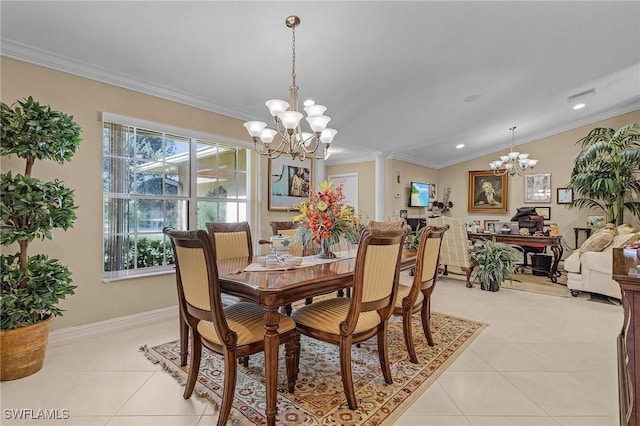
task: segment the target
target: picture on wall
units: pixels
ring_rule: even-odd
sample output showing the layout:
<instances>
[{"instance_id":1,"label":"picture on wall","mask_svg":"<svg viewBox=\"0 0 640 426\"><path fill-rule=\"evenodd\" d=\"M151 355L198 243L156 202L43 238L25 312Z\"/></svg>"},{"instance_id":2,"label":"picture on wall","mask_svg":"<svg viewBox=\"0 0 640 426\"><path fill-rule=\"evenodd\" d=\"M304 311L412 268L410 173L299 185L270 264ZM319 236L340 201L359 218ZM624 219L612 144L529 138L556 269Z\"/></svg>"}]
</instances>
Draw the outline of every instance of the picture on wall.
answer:
<instances>
[{"instance_id":1,"label":"picture on wall","mask_svg":"<svg viewBox=\"0 0 640 426\"><path fill-rule=\"evenodd\" d=\"M587 215L586 218L587 226L590 227L595 227L597 228L604 227L605 223L605 216L603 215Z\"/></svg>"},{"instance_id":2,"label":"picture on wall","mask_svg":"<svg viewBox=\"0 0 640 426\"><path fill-rule=\"evenodd\" d=\"M524 175L525 188L524 189L524 202L551 202L551 188L550 173L542 173L539 174Z\"/></svg>"},{"instance_id":3,"label":"picture on wall","mask_svg":"<svg viewBox=\"0 0 640 426\"><path fill-rule=\"evenodd\" d=\"M298 210L296 206L308 197L312 179L312 159L306 159L303 161L291 159L290 157L281 156L275 159L269 159L268 168L268 210L274 210L291 211Z\"/></svg>"},{"instance_id":4,"label":"picture on wall","mask_svg":"<svg viewBox=\"0 0 640 426\"><path fill-rule=\"evenodd\" d=\"M545 207L535 207L535 212L545 220L549 220L551 219L550 212L550 207Z\"/></svg>"},{"instance_id":5,"label":"picture on wall","mask_svg":"<svg viewBox=\"0 0 640 426\"><path fill-rule=\"evenodd\" d=\"M557 188L557 201L556 199L557 204L571 204L573 201L573 190L570 188Z\"/></svg>"},{"instance_id":6,"label":"picture on wall","mask_svg":"<svg viewBox=\"0 0 640 426\"><path fill-rule=\"evenodd\" d=\"M497 213L501 212L506 213L508 204L508 179L507 175L497 176L490 170L486 171L469 171L468 198L468 212L486 212Z\"/></svg>"}]
</instances>

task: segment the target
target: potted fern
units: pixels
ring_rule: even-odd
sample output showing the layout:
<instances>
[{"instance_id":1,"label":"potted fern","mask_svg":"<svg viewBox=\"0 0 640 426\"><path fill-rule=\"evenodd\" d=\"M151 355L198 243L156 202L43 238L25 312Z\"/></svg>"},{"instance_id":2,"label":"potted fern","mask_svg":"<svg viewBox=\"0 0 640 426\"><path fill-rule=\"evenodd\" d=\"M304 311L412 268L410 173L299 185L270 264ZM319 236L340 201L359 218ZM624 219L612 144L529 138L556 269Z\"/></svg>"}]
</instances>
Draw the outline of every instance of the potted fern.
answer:
<instances>
[{"instance_id":1,"label":"potted fern","mask_svg":"<svg viewBox=\"0 0 640 426\"><path fill-rule=\"evenodd\" d=\"M481 283L481 290L498 291L501 284L504 280L514 273L516 268L515 257L518 252L518 248L501 243L496 242L495 237L493 239L476 241L473 246L470 252L470 258L478 265L473 268L473 279Z\"/></svg>"},{"instance_id":2,"label":"potted fern","mask_svg":"<svg viewBox=\"0 0 640 426\"><path fill-rule=\"evenodd\" d=\"M35 160L51 160L61 164L71 159L79 146L81 128L73 121L73 117L40 104L29 97L10 106L0 102L1 123L0 132L0 156L16 156L25 160L24 174L7 171L0 174L0 239L3 249L0 259L0 267L2 271L0 305L0 380L11 380L27 376L36 372L42 367L48 338L49 325L53 317L61 315L62 311L58 306L60 300L74 293L70 270L56 259L51 259L45 254L28 255L28 245L35 239L53 239L52 229L59 228L66 230L71 228L76 217L73 191L67 188L57 179L45 182L31 176ZM15 248L17 252L6 254Z\"/></svg>"}]
</instances>

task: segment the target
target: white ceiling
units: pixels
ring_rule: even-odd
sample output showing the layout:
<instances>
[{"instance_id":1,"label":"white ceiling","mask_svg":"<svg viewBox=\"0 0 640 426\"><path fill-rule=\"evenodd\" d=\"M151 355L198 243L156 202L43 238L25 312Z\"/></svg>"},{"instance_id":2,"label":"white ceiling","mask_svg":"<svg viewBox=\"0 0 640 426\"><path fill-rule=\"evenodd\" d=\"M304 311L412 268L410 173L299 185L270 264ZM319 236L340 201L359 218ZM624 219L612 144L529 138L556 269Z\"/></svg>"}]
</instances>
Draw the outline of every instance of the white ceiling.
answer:
<instances>
[{"instance_id":1,"label":"white ceiling","mask_svg":"<svg viewBox=\"0 0 640 426\"><path fill-rule=\"evenodd\" d=\"M338 130L328 164L364 159L380 153L436 169L507 148L511 142L510 126L517 125L515 136L518 144L640 108L640 1L543 2L321 1L270 2L233 1L45 2L3 0L0 4L2 55L92 78L246 120L271 121L263 101L272 98L288 99L291 69L291 31L283 25L286 15L297 14L302 22L297 31L297 77L301 101L310 98L328 107L332 127ZM585 109L573 112L566 98L592 88L596 90ZM466 98L479 96L478 101L465 102ZM459 142L466 146L459 151L455 147Z\"/></svg>"}]
</instances>

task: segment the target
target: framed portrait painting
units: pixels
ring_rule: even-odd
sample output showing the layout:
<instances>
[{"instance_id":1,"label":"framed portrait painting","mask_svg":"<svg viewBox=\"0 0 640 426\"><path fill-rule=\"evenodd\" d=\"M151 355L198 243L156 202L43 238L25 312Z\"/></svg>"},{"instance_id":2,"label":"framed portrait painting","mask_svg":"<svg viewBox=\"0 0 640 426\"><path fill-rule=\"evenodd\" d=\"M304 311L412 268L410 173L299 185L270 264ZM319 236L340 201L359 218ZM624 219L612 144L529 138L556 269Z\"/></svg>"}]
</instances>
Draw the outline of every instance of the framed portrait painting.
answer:
<instances>
[{"instance_id":1,"label":"framed portrait painting","mask_svg":"<svg viewBox=\"0 0 640 426\"><path fill-rule=\"evenodd\" d=\"M506 213L508 204L508 177L506 174L501 176L496 176L491 169L487 171L469 171L468 198L468 212L475 212Z\"/></svg>"},{"instance_id":2,"label":"framed portrait painting","mask_svg":"<svg viewBox=\"0 0 640 426\"><path fill-rule=\"evenodd\" d=\"M312 179L312 159L306 159L302 161L296 159L292 159L288 156L284 155L275 159L269 159L268 168L268 210L294 211L298 210L296 206L308 197Z\"/></svg>"},{"instance_id":3,"label":"framed portrait painting","mask_svg":"<svg viewBox=\"0 0 640 426\"><path fill-rule=\"evenodd\" d=\"M543 173L539 174L532 174L523 176L525 185L524 192L524 202L551 202L551 190L550 173Z\"/></svg>"}]
</instances>

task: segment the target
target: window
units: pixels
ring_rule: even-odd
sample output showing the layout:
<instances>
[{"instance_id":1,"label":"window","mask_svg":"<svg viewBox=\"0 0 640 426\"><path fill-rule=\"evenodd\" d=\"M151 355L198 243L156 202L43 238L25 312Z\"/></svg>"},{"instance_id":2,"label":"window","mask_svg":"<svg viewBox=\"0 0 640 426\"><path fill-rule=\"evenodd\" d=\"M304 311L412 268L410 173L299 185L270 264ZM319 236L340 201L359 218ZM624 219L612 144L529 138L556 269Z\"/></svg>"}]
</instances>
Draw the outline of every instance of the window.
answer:
<instances>
[{"instance_id":1,"label":"window","mask_svg":"<svg viewBox=\"0 0 640 426\"><path fill-rule=\"evenodd\" d=\"M247 220L247 149L188 136L105 121L103 130L104 258L105 279L115 279L137 274L168 270L174 262L169 240L161 233L164 227L169 226L179 229L205 229L206 222L231 222Z\"/></svg>"}]
</instances>

